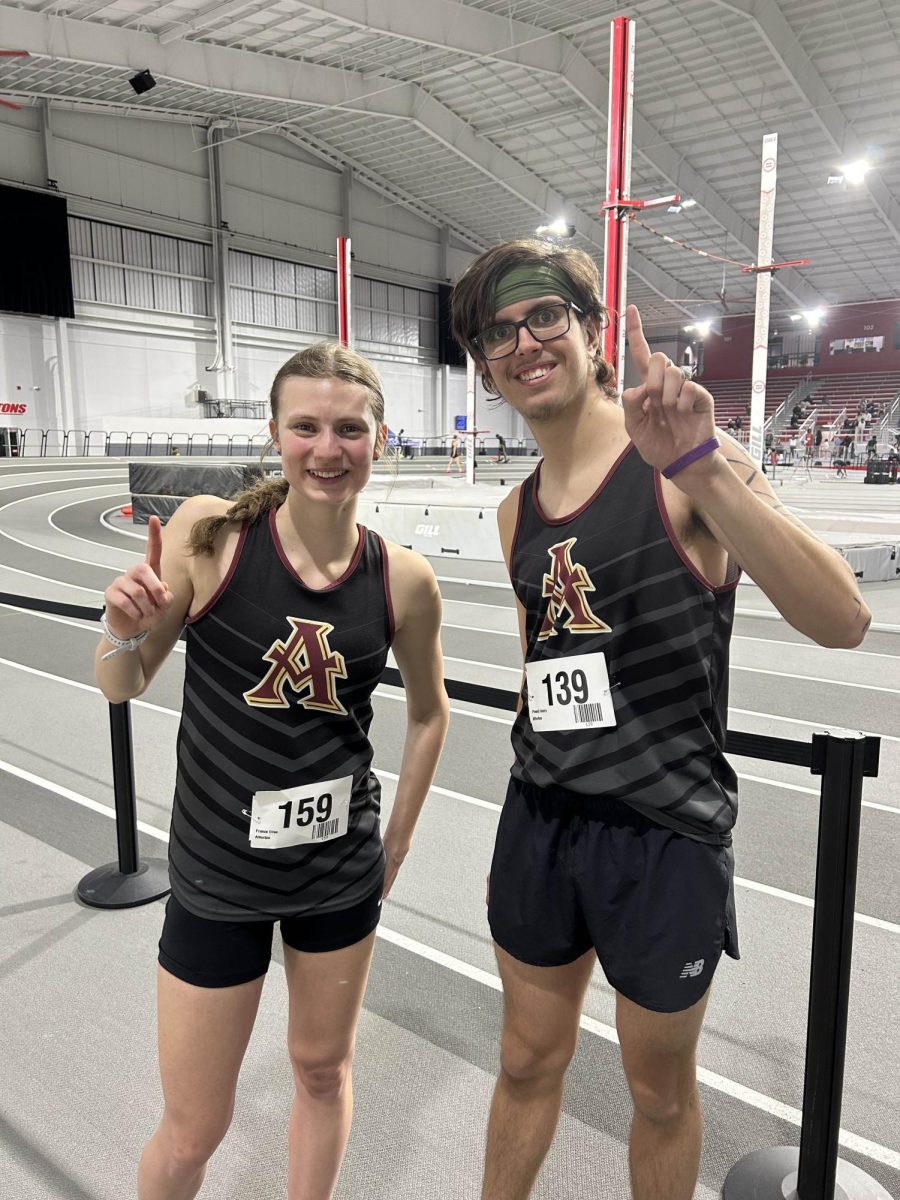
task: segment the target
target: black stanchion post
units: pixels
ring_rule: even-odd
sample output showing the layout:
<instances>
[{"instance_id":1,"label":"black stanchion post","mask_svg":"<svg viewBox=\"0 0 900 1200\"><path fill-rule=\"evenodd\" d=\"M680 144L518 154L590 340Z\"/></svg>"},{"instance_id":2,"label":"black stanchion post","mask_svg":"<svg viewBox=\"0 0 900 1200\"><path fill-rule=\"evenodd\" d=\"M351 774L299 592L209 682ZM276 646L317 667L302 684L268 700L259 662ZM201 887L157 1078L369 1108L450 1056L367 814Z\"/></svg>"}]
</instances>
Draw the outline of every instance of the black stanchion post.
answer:
<instances>
[{"instance_id":1,"label":"black stanchion post","mask_svg":"<svg viewBox=\"0 0 900 1200\"><path fill-rule=\"evenodd\" d=\"M741 1159L728 1174L722 1192L723 1200L892 1200L886 1190L862 1170L838 1157L838 1151L854 916L862 784L863 777L877 775L880 740L860 733L819 733L813 737L811 772L822 776L802 1119L800 1148L782 1146L755 1151Z\"/></svg>"},{"instance_id":2,"label":"black stanchion post","mask_svg":"<svg viewBox=\"0 0 900 1200\"><path fill-rule=\"evenodd\" d=\"M133 764L133 751L130 712L130 703L109 704L114 795L116 800L116 825L118 856L118 870L124 874L133 874L138 871L139 861L137 838L136 797Z\"/></svg>"},{"instance_id":3,"label":"black stanchion post","mask_svg":"<svg viewBox=\"0 0 900 1200\"><path fill-rule=\"evenodd\" d=\"M140 861L138 849L130 706L127 702L109 705L118 855L118 862L97 868L80 880L76 891L82 902L94 907L109 908L133 907L159 898L170 891L167 864L163 859L147 859Z\"/></svg>"}]
</instances>

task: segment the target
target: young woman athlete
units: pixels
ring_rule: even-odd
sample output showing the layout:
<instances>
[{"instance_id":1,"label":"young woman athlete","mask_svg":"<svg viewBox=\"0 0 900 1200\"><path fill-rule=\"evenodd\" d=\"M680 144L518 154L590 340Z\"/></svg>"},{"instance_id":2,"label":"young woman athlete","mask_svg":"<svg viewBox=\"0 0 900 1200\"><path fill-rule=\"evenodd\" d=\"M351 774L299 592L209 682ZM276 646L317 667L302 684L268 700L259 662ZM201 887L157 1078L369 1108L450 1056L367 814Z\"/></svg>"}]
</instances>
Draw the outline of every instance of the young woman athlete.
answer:
<instances>
[{"instance_id":1,"label":"young woman athlete","mask_svg":"<svg viewBox=\"0 0 900 1200\"><path fill-rule=\"evenodd\" d=\"M160 1124L145 1148L138 1172L139 1200L188 1200L198 1194L210 1157L231 1123L238 1075L259 1004L276 921L280 922L289 999L288 1045L296 1089L289 1124L288 1200L330 1200L349 1134L352 1106L350 1074L355 1035L381 907L406 853L439 757L448 719L439 637L440 599L433 571L423 558L356 525L357 499L385 445L384 403L378 377L366 360L347 348L325 344L305 349L283 365L272 384L270 431L282 459L283 479L264 483L230 501L204 495L185 500L164 531L151 517L146 560L115 580L106 592L105 633L96 654L97 680L109 701L118 702L143 694L186 625L185 685L169 855L172 888L160 943L158 982L159 1051L165 1106ZM408 698L406 737L395 801L382 841L379 829L379 785L371 770L371 697L392 648Z\"/></svg>"}]
</instances>

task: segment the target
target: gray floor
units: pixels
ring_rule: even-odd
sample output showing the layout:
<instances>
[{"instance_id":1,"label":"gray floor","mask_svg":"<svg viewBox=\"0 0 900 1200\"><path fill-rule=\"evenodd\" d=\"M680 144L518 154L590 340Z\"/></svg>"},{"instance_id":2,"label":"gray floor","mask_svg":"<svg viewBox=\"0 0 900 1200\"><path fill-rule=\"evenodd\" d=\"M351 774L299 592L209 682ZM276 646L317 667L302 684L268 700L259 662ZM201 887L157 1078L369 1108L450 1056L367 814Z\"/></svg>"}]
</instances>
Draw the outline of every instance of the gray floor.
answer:
<instances>
[{"instance_id":1,"label":"gray floor","mask_svg":"<svg viewBox=\"0 0 900 1200\"><path fill-rule=\"evenodd\" d=\"M22 1199L120 1200L133 1194L133 1165L158 1116L153 987L161 904L116 913L85 909L71 893L82 874L115 856L106 703L93 687L91 664L96 625L0 606L0 796L4 836L0 842L0 913L3 931L0 1000L8 1017L0 1107L0 1194ZM483 908L484 881L509 759L509 717L474 705L455 702L448 745L413 848L386 909L360 1030L356 1070L356 1117L338 1197L476 1198L484 1127L496 1066L501 1002ZM825 725L860 728L883 736L880 776L865 787L843 1114L844 1155L900 1199L900 989L900 905L896 866L900 849L900 584L875 584L865 590L878 624L859 653L816 648L774 616L757 588L740 588L731 688L733 728L802 739ZM717 1196L729 1167L751 1149L798 1142L818 806L816 780L798 768L741 759L742 807L736 842L742 961L720 967L699 1054L707 1136L697 1198ZM125 469L102 462L0 465L0 591L90 606L137 545L104 514L125 501ZM541 1198L626 1198L627 1098L612 1034L613 994L598 971L588 993L583 1034L570 1076L560 1133L534 1195ZM284 1194L284 1124L292 1088L284 1050L285 984L277 964L271 971L243 1074L235 1123L214 1161L203 1196L268 1200ZM514 688L520 667L514 616L499 564L435 561L445 600L444 647L449 677ZM174 767L173 754L183 657L175 653L145 699L132 704L142 853L164 857ZM792 507L896 515L900 491L797 482L784 484ZM380 688L373 734L388 807L401 752L404 701L398 689Z\"/></svg>"}]
</instances>

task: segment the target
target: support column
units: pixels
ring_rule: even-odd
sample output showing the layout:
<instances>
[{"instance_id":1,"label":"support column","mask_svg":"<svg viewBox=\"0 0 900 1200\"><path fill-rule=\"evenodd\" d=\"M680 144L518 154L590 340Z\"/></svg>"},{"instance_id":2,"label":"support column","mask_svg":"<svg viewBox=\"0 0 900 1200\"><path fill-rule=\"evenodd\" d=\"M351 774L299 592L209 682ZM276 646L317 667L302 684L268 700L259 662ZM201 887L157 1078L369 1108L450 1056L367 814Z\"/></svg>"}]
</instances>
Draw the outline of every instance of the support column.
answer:
<instances>
[{"instance_id":1,"label":"support column","mask_svg":"<svg viewBox=\"0 0 900 1200\"><path fill-rule=\"evenodd\" d=\"M439 369L440 377L439 410L435 417L435 432L441 436L448 430L449 424L451 370L449 366L443 364ZM451 283L449 263L449 247L450 231L448 226L442 225L439 231L439 278L447 284Z\"/></svg>"},{"instance_id":2,"label":"support column","mask_svg":"<svg viewBox=\"0 0 900 1200\"><path fill-rule=\"evenodd\" d=\"M58 190L58 185L55 167L55 158L51 117L51 107L49 99L43 99L40 103L42 146L45 181L47 187L53 190Z\"/></svg>"},{"instance_id":3,"label":"support column","mask_svg":"<svg viewBox=\"0 0 900 1200\"><path fill-rule=\"evenodd\" d=\"M223 211L223 184L220 143L225 122L217 122L209 125L207 143L210 187L213 263L214 314L216 329L216 355L214 361L205 370L217 376L216 397L232 401L235 397L235 368L232 325L228 245L230 232Z\"/></svg>"},{"instance_id":4,"label":"support column","mask_svg":"<svg viewBox=\"0 0 900 1200\"><path fill-rule=\"evenodd\" d=\"M68 331L68 319L59 318L55 321L57 372L57 385L56 408L59 416L60 428L67 430L74 428L77 423L72 386Z\"/></svg>"},{"instance_id":5,"label":"support column","mask_svg":"<svg viewBox=\"0 0 900 1200\"><path fill-rule=\"evenodd\" d=\"M353 167L348 164L343 167L341 183L341 204L343 235L348 238L353 238L353 194L354 176Z\"/></svg>"}]
</instances>

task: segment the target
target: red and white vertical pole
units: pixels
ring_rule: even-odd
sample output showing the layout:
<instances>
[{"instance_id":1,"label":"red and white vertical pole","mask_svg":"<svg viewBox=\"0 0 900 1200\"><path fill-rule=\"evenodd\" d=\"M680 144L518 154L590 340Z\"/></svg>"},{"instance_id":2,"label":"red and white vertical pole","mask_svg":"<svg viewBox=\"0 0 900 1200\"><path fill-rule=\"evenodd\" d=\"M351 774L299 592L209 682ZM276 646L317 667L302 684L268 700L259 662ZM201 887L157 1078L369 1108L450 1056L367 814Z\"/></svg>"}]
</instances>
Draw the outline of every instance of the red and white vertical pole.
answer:
<instances>
[{"instance_id":1,"label":"red and white vertical pole","mask_svg":"<svg viewBox=\"0 0 900 1200\"><path fill-rule=\"evenodd\" d=\"M762 463L764 451L764 430L769 334L771 271L763 269L757 272L756 298L752 366L749 453L754 462ZM778 134L766 134L763 139L762 155L758 246L756 268L764 268L772 264L775 198L776 194Z\"/></svg>"},{"instance_id":2,"label":"red and white vertical pole","mask_svg":"<svg viewBox=\"0 0 900 1200\"><path fill-rule=\"evenodd\" d=\"M350 346L351 342L351 238L340 236L337 239L337 290L338 312L338 335L341 345Z\"/></svg>"},{"instance_id":3,"label":"red and white vertical pole","mask_svg":"<svg viewBox=\"0 0 900 1200\"><path fill-rule=\"evenodd\" d=\"M617 17L611 23L610 82L609 98L605 249L603 297L609 316L609 324L604 333L603 355L614 367L619 397L622 393L624 372L624 310L626 302L627 249L628 231L627 210L614 207L630 196L635 36L635 23L631 18Z\"/></svg>"}]
</instances>

